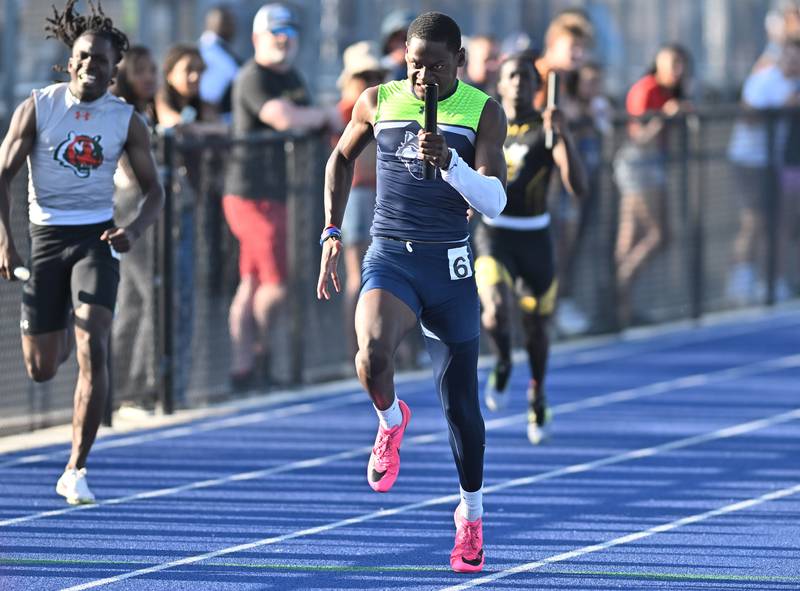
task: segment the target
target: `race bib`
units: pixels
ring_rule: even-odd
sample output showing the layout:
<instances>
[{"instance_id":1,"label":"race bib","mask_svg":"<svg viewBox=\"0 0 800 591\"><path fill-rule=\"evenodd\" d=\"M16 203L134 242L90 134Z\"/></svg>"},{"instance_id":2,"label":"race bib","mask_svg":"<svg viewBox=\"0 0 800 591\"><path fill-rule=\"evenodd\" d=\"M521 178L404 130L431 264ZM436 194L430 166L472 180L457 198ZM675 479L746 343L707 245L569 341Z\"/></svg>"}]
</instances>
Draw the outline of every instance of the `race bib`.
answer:
<instances>
[{"instance_id":1,"label":"race bib","mask_svg":"<svg viewBox=\"0 0 800 591\"><path fill-rule=\"evenodd\" d=\"M448 257L450 274L451 280L459 280L471 277L473 273L470 263L468 246L464 246L448 250Z\"/></svg>"}]
</instances>

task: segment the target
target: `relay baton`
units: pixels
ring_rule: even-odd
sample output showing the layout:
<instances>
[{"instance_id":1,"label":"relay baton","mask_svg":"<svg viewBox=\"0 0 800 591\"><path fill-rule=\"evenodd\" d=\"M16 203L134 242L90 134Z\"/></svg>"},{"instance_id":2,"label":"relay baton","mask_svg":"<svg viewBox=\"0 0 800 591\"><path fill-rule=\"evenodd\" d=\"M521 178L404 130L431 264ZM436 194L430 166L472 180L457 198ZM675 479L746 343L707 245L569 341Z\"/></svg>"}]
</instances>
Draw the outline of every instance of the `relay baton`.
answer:
<instances>
[{"instance_id":1,"label":"relay baton","mask_svg":"<svg viewBox=\"0 0 800 591\"><path fill-rule=\"evenodd\" d=\"M546 106L548 109L557 107L558 95L558 76L555 71L551 71L548 73L547 86L547 101ZM555 134L551 125L551 127L545 131L545 146L548 150L553 148L555 141Z\"/></svg>"},{"instance_id":2,"label":"relay baton","mask_svg":"<svg viewBox=\"0 0 800 591\"><path fill-rule=\"evenodd\" d=\"M438 84L425 84L424 111L425 132L437 133L437 118L438 96ZM436 168L433 163L425 160L425 180L436 180Z\"/></svg>"},{"instance_id":3,"label":"relay baton","mask_svg":"<svg viewBox=\"0 0 800 591\"><path fill-rule=\"evenodd\" d=\"M25 282L30 279L31 274L29 269L23 266L17 266L12 270L13 275L17 280Z\"/></svg>"}]
</instances>

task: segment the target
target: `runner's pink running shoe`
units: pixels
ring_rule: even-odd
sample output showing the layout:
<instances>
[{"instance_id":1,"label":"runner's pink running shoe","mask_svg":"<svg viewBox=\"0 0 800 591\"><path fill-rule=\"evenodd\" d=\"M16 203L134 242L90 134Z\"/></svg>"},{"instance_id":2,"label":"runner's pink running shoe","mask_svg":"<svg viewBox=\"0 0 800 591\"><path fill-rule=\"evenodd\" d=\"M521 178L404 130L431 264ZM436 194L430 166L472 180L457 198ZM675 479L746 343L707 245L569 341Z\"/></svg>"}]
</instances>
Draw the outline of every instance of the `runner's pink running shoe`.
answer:
<instances>
[{"instance_id":1,"label":"runner's pink running shoe","mask_svg":"<svg viewBox=\"0 0 800 591\"><path fill-rule=\"evenodd\" d=\"M403 419L401 424L388 429L379 427L374 446L371 453L367 469L368 482L372 489L378 492L388 492L395 482L399 474L400 464L399 449L411 415L410 408L400 399L399 404Z\"/></svg>"},{"instance_id":2,"label":"runner's pink running shoe","mask_svg":"<svg viewBox=\"0 0 800 591\"><path fill-rule=\"evenodd\" d=\"M454 519L456 527L456 533L455 544L450 557L451 568L456 572L463 573L473 573L481 571L484 565L483 539L482 532L482 518L471 522L467 521L459 504L454 514Z\"/></svg>"}]
</instances>

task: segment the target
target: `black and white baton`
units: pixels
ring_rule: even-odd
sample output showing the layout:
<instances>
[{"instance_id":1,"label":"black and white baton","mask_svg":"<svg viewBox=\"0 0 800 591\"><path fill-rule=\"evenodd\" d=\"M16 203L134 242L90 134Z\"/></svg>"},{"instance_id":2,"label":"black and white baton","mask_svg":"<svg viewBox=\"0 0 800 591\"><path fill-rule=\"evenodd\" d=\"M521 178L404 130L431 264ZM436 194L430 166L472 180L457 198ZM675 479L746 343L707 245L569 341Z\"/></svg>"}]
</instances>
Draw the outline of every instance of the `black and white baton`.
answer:
<instances>
[{"instance_id":1,"label":"black and white baton","mask_svg":"<svg viewBox=\"0 0 800 591\"><path fill-rule=\"evenodd\" d=\"M425 84L424 111L425 132L437 133L437 118L438 96L438 84ZM426 160L425 165L425 180L436 180L436 166L432 163Z\"/></svg>"}]
</instances>

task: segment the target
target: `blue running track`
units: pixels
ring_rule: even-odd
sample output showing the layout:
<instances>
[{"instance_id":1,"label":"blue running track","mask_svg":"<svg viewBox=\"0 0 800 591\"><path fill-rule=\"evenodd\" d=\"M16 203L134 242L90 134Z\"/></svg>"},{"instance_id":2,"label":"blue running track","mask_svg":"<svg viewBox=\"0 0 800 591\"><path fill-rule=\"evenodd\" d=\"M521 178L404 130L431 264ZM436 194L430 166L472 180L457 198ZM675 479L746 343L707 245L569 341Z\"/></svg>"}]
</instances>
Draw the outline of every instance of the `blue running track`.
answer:
<instances>
[{"instance_id":1,"label":"blue running track","mask_svg":"<svg viewBox=\"0 0 800 591\"><path fill-rule=\"evenodd\" d=\"M53 489L68 454L65 445L0 455L0 590L72 589L201 590L499 589L571 590L800 590L800 312L787 310L769 315L562 349L553 356L547 391L554 413L551 439L537 448L526 442L525 390L529 375L525 364L517 364L510 385L514 392L508 411L484 415L487 425L484 532L487 558L485 572L473 576L450 573L448 559L454 536L452 512L457 502L458 483L440 407L429 377L403 380L397 388L414 413L402 449L402 470L393 491L383 495L372 492L365 481L366 464L377 421L365 394L353 388L316 394L300 402L269 403L186 424L99 439L90 461L90 483L100 503L77 508L66 505Z\"/></svg>"}]
</instances>

